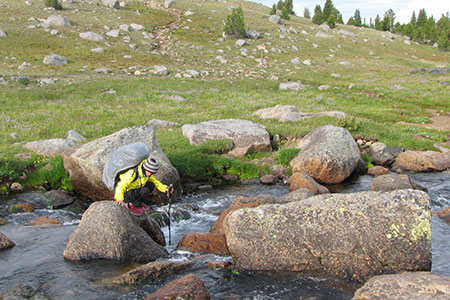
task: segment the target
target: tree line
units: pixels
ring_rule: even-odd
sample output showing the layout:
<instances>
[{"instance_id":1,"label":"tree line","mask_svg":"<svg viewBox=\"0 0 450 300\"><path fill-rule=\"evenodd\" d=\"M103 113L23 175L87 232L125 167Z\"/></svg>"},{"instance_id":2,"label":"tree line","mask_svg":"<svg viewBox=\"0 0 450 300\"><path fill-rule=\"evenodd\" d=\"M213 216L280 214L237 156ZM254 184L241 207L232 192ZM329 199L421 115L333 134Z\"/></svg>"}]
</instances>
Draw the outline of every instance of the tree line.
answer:
<instances>
[{"instance_id":1,"label":"tree line","mask_svg":"<svg viewBox=\"0 0 450 300\"><path fill-rule=\"evenodd\" d=\"M387 31L400 34L407 36L412 40L422 43L433 44L437 43L439 49L446 51L450 51L450 45L449 41L450 35L450 22L449 13L443 14L437 22L433 16L427 17L425 9L421 9L417 17L414 10L410 22L406 24L401 24L395 21L396 16L394 11L390 9L386 11L382 19L378 14L373 21L371 17L368 23L365 18L362 21L360 10L356 9L354 15L348 19L347 24L359 27L371 28L382 31ZM334 7L332 0L326 0L323 10L320 5L315 5L314 14L312 18L313 23L320 25L324 23L328 24L331 28L335 28L337 23L344 24L342 16L338 9ZM311 12L305 7L303 16L311 20Z\"/></svg>"}]
</instances>

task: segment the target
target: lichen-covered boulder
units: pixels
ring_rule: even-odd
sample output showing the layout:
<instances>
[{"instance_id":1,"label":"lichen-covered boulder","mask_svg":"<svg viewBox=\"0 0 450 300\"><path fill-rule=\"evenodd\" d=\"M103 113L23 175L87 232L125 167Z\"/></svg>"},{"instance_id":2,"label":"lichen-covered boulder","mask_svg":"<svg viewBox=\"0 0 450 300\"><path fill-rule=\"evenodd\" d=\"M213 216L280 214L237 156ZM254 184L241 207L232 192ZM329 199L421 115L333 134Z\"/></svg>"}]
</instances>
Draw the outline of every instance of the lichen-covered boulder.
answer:
<instances>
[{"instance_id":1,"label":"lichen-covered boulder","mask_svg":"<svg viewBox=\"0 0 450 300\"><path fill-rule=\"evenodd\" d=\"M187 124L182 126L183 135L189 139L190 144L199 145L210 140L230 139L233 143L233 148L228 154L236 156L242 156L252 152L266 152L271 150L270 136L264 126L247 120L231 119L225 119L223 120L218 120L203 122L196 124Z\"/></svg>"},{"instance_id":2,"label":"lichen-covered boulder","mask_svg":"<svg viewBox=\"0 0 450 300\"><path fill-rule=\"evenodd\" d=\"M70 237L64 251L64 258L74 261L104 259L122 262L139 263L146 263L168 255L167 250L162 246L153 240L133 219L128 210L112 201L100 201L92 204L84 214L78 227Z\"/></svg>"},{"instance_id":3,"label":"lichen-covered boulder","mask_svg":"<svg viewBox=\"0 0 450 300\"><path fill-rule=\"evenodd\" d=\"M413 190L399 190L390 192L364 192L348 194L329 194L319 195L295 202L279 205L262 205L258 207L241 209L228 213L223 225L228 248L232 255L234 263L238 268L249 270L282 271L296 271L324 276L332 276L363 281L375 275L405 271L429 271L431 267L431 221L430 198L425 192Z\"/></svg>"},{"instance_id":4,"label":"lichen-covered boulder","mask_svg":"<svg viewBox=\"0 0 450 300\"><path fill-rule=\"evenodd\" d=\"M177 195L181 189L180 179L178 172L172 165L167 157L160 148L155 136L155 131L153 127L148 125L126 128L112 134L67 150L63 152L64 167L68 171L70 179L75 190L86 197L95 201L100 200L113 199L113 193L104 184L102 178L103 169L110 154L119 147L140 142L146 144L152 157L158 160L160 164L160 168L155 177L166 185L173 184ZM155 201L162 204L166 199L165 194L159 193Z\"/></svg>"},{"instance_id":5,"label":"lichen-covered boulder","mask_svg":"<svg viewBox=\"0 0 450 300\"><path fill-rule=\"evenodd\" d=\"M185 250L193 252L208 253L216 254L225 256L230 254L227 247L224 234L215 234L208 232L202 233L199 232L195 233L190 233L185 235L176 247L180 250Z\"/></svg>"},{"instance_id":6,"label":"lichen-covered boulder","mask_svg":"<svg viewBox=\"0 0 450 300\"><path fill-rule=\"evenodd\" d=\"M10 240L5 235L0 232L0 250L13 247L15 246L15 243Z\"/></svg>"},{"instance_id":7,"label":"lichen-covered boulder","mask_svg":"<svg viewBox=\"0 0 450 300\"><path fill-rule=\"evenodd\" d=\"M401 274L393 274L376 276L372 278L356 291L352 300L389 299L399 299L417 300L432 299L439 300L450 299L450 277L428 272L409 272Z\"/></svg>"},{"instance_id":8,"label":"lichen-covered boulder","mask_svg":"<svg viewBox=\"0 0 450 300\"><path fill-rule=\"evenodd\" d=\"M352 174L356 167L360 158L360 151L355 141L347 129L330 125L326 125L315 129L309 133L303 138L298 146L301 150L297 155L290 163L293 168L293 172L298 172L305 173L319 182L328 184L339 183L343 181Z\"/></svg>"}]
</instances>

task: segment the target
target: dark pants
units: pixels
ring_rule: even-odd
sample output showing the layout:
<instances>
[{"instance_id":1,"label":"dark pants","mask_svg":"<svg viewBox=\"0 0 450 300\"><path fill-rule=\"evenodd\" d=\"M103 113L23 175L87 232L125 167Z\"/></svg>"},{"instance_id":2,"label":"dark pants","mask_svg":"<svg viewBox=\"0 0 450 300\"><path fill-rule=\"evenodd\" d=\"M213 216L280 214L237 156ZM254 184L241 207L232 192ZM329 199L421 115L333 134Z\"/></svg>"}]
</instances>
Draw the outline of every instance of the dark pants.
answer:
<instances>
[{"instance_id":1,"label":"dark pants","mask_svg":"<svg viewBox=\"0 0 450 300\"><path fill-rule=\"evenodd\" d=\"M124 196L124 202L126 203L130 203L136 207L140 207L142 202L148 205L151 205L150 196L155 187L154 183L150 181L148 181L144 187L130 190L125 193Z\"/></svg>"}]
</instances>

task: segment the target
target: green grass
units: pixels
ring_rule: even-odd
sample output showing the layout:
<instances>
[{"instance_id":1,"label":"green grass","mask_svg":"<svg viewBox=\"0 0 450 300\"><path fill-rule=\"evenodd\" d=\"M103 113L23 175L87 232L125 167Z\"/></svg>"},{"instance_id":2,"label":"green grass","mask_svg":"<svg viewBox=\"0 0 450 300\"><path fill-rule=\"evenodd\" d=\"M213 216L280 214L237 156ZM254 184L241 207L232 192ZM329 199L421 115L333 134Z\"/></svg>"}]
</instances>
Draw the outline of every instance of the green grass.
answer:
<instances>
[{"instance_id":1,"label":"green grass","mask_svg":"<svg viewBox=\"0 0 450 300\"><path fill-rule=\"evenodd\" d=\"M57 29L59 33L53 36L42 28L26 28L40 22L30 21L30 17L45 19L53 12L44 12L44 1L36 2L29 6L19 0L2 3L0 9L11 17L0 18L0 27L9 37L0 39L0 75L7 83L0 86L0 172L2 179L18 177L32 162L20 162L13 154L27 152L22 145L29 141L64 137L68 130L75 129L90 141L127 127L144 124L153 119L161 119L182 124L229 118L247 119L264 125L271 135L303 136L316 127L329 124L346 127L352 134L375 138L389 146L401 146L406 149L435 150L434 143L446 141L450 133L407 125L399 122L428 123L430 108L450 113L449 86L439 84L449 76L434 76L427 73L408 74L411 70L441 65L448 66L449 54L425 45L406 45L400 36L392 42L382 37L381 32L342 25L332 32L334 38L315 38L318 27L309 20L295 16L285 23L285 28L294 27L300 34L279 32L280 26L268 22L270 8L248 1L225 2L177 0L175 7L176 13L145 7L139 2L128 2L126 7L116 10L84 1L64 4L61 12L73 25ZM263 170L250 164L251 157L235 160L220 157L231 145L226 141L213 142L197 147L190 145L177 128L172 131L160 129L157 136L162 148L185 180L217 181L225 172L240 175L242 179L257 175ZM327 117L317 117L297 122L281 123L275 120L261 120L251 114L258 109L278 105L294 104L302 112L343 111L349 115L345 120ZM242 56L233 38L222 38L223 21L230 13L229 6L243 6L246 25L263 33L258 41L246 40L247 56ZM147 31L165 37L159 41L144 40L141 32L122 32L119 38L108 38L108 45L83 40L77 36L80 32L92 31L105 35L108 30L130 23L143 24ZM287 80L301 80L308 88L303 91L278 91L279 83ZM43 58L52 52L67 57L68 65L50 66L42 63ZM169 67L170 75L164 78L152 77L149 72L155 64ZM271 155L285 165L294 152L282 147ZM255 47L263 43L269 52L264 55L268 64L262 67L254 60L261 55ZM189 79L181 77L189 68L202 72L201 78ZM295 57L312 60L313 66L294 65L289 62ZM57 78L56 84L39 86L40 78ZM345 37L336 33L339 28L354 32L357 37ZM167 98L171 95L181 95L189 101L177 103ZM100 67L108 67L112 72L104 76L94 71ZM91 48L104 47L105 54L91 53ZM164 49L154 48L154 44L171 42ZM223 65L215 58L222 55L229 62ZM329 90L318 91L318 86L331 85ZM391 89L396 83L406 88L401 90ZM194 16L183 16L186 10L194 11ZM32 66L19 68L25 61ZM426 136L424 140L415 139L416 135ZM137 44L136 50L131 49L128 44ZM18 133L19 139L12 138L11 133ZM26 84L19 76L28 76ZM270 76L278 76L278 81L270 80ZM130 43L123 41L125 36L130 37ZM133 75L137 69L142 75ZM350 65L341 65L346 60Z\"/></svg>"}]
</instances>

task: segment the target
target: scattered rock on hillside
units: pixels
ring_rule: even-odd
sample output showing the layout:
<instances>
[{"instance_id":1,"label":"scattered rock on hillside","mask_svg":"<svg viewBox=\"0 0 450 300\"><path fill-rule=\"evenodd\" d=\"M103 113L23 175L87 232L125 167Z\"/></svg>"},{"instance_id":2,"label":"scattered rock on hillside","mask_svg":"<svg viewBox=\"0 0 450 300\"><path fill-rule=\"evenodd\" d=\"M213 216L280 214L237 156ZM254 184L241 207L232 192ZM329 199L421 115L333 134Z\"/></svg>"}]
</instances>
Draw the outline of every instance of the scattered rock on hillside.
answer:
<instances>
[{"instance_id":1,"label":"scattered rock on hillside","mask_svg":"<svg viewBox=\"0 0 450 300\"><path fill-rule=\"evenodd\" d=\"M306 135L300 142L298 147L302 149L294 159L289 163L293 168L293 172L301 172L307 174L320 182L327 183L339 183L346 179L355 169L360 158L360 151L353 138L347 129L330 125L326 125L315 129Z\"/></svg>"},{"instance_id":2,"label":"scattered rock on hillside","mask_svg":"<svg viewBox=\"0 0 450 300\"><path fill-rule=\"evenodd\" d=\"M329 38L333 36L328 34L327 34L322 31L318 31L315 35L316 37L325 38Z\"/></svg>"},{"instance_id":3,"label":"scattered rock on hillside","mask_svg":"<svg viewBox=\"0 0 450 300\"><path fill-rule=\"evenodd\" d=\"M43 63L45 64L49 64L58 66L67 64L67 59L63 56L62 56L55 54L50 54L43 59Z\"/></svg>"},{"instance_id":4,"label":"scattered rock on hillside","mask_svg":"<svg viewBox=\"0 0 450 300\"><path fill-rule=\"evenodd\" d=\"M180 180L178 172L171 164L167 157L160 148L155 136L155 131L153 127L148 125L126 128L107 136L102 137L85 144L64 151L62 155L64 162L64 167L68 171L71 182L77 192L94 201L112 199L113 195L111 191L107 189L102 180L102 174L104 166L110 154L119 147L139 142L144 142L149 149L152 156L160 162L160 168L155 177L162 182L166 184L173 184L177 195L180 190ZM166 201L166 196L159 192L154 200L158 203L162 203Z\"/></svg>"},{"instance_id":5,"label":"scattered rock on hillside","mask_svg":"<svg viewBox=\"0 0 450 300\"><path fill-rule=\"evenodd\" d=\"M164 66L163 66L158 65L154 66L152 70L148 71L151 73L157 76L167 76L169 73L168 69Z\"/></svg>"},{"instance_id":6,"label":"scattered rock on hillside","mask_svg":"<svg viewBox=\"0 0 450 300\"><path fill-rule=\"evenodd\" d=\"M189 274L180 278L169 283L151 294L147 295L147 300L170 299L202 299L207 300L211 298L210 294L202 280L195 274Z\"/></svg>"},{"instance_id":7,"label":"scattered rock on hillside","mask_svg":"<svg viewBox=\"0 0 450 300\"><path fill-rule=\"evenodd\" d=\"M259 38L260 36L260 32L256 31L257 30L250 29L245 32L245 37L249 38L250 39L255 39L255 40Z\"/></svg>"},{"instance_id":8,"label":"scattered rock on hillside","mask_svg":"<svg viewBox=\"0 0 450 300\"><path fill-rule=\"evenodd\" d=\"M84 32L79 34L79 37L86 40L98 42L103 42L107 40L101 35L94 32Z\"/></svg>"},{"instance_id":9,"label":"scattered rock on hillside","mask_svg":"<svg viewBox=\"0 0 450 300\"><path fill-rule=\"evenodd\" d=\"M45 22L47 24L50 26L56 27L67 26L71 26L71 24L65 16L58 14L53 14L47 18Z\"/></svg>"},{"instance_id":10,"label":"scattered rock on hillside","mask_svg":"<svg viewBox=\"0 0 450 300\"><path fill-rule=\"evenodd\" d=\"M279 89L282 90L294 90L292 91L305 90L306 88L307 87L300 82L302 81L298 81L294 82L290 81L288 82L284 82L280 83Z\"/></svg>"},{"instance_id":11,"label":"scattered rock on hillside","mask_svg":"<svg viewBox=\"0 0 450 300\"><path fill-rule=\"evenodd\" d=\"M67 134L65 139L60 138L56 139L43 140L30 142L27 143L23 146L27 149L35 152L40 155L47 157L51 157L61 153L65 150L77 145L86 139L74 130L70 130Z\"/></svg>"},{"instance_id":12,"label":"scattered rock on hillside","mask_svg":"<svg viewBox=\"0 0 450 300\"><path fill-rule=\"evenodd\" d=\"M70 237L64 251L64 258L71 260L94 260L103 259L124 262L146 263L168 255L167 250L162 246L158 244L141 228L134 222L132 217L127 209L111 201L94 202L84 214L78 227Z\"/></svg>"},{"instance_id":13,"label":"scattered rock on hillside","mask_svg":"<svg viewBox=\"0 0 450 300\"><path fill-rule=\"evenodd\" d=\"M0 29L0 37L7 37L6 31L5 33L4 31Z\"/></svg>"},{"instance_id":14,"label":"scattered rock on hillside","mask_svg":"<svg viewBox=\"0 0 450 300\"><path fill-rule=\"evenodd\" d=\"M230 139L233 143L233 149L228 154L236 156L242 156L252 152L265 152L271 150L270 136L264 126L246 120L232 119L225 119L223 120L218 120L203 122L196 124L187 124L182 126L183 135L189 139L190 144L195 145L201 144L209 140Z\"/></svg>"},{"instance_id":15,"label":"scattered rock on hillside","mask_svg":"<svg viewBox=\"0 0 450 300\"><path fill-rule=\"evenodd\" d=\"M338 32L339 34L349 36L356 36L356 34L350 31L342 29L339 29Z\"/></svg>"},{"instance_id":16,"label":"scattered rock on hillside","mask_svg":"<svg viewBox=\"0 0 450 300\"><path fill-rule=\"evenodd\" d=\"M246 43L246 41L242 39L238 39L235 43L235 44L237 47L241 47L245 45Z\"/></svg>"},{"instance_id":17,"label":"scattered rock on hillside","mask_svg":"<svg viewBox=\"0 0 450 300\"><path fill-rule=\"evenodd\" d=\"M299 112L296 106L292 105L277 105L274 107L260 109L251 114L263 119L268 119L272 118L276 119L281 122L296 121L302 120L307 118L307 114Z\"/></svg>"},{"instance_id":18,"label":"scattered rock on hillside","mask_svg":"<svg viewBox=\"0 0 450 300\"><path fill-rule=\"evenodd\" d=\"M119 1L117 0L101 0L101 3L106 6L116 9L119 9L120 7Z\"/></svg>"},{"instance_id":19,"label":"scattered rock on hillside","mask_svg":"<svg viewBox=\"0 0 450 300\"><path fill-rule=\"evenodd\" d=\"M165 0L164 2L164 6L166 9L172 7L174 4L175 6L175 1L173 0Z\"/></svg>"},{"instance_id":20,"label":"scattered rock on hillside","mask_svg":"<svg viewBox=\"0 0 450 300\"><path fill-rule=\"evenodd\" d=\"M120 35L120 29L115 29L108 31L106 34L107 36L116 38L117 37Z\"/></svg>"},{"instance_id":21,"label":"scattered rock on hillside","mask_svg":"<svg viewBox=\"0 0 450 300\"><path fill-rule=\"evenodd\" d=\"M399 154L394 163L394 165L405 169L410 171L417 172L442 171L446 169L450 168L450 151L442 153L438 152L430 151L406 151Z\"/></svg>"},{"instance_id":22,"label":"scattered rock on hillside","mask_svg":"<svg viewBox=\"0 0 450 300\"><path fill-rule=\"evenodd\" d=\"M421 191L407 190L400 190L391 192L365 192L346 194L325 194L286 204L264 205L254 208L240 209L229 213L224 221L224 230L228 247L236 267L244 270L291 271L316 274L320 277L331 276L362 281L378 274L417 270L418 271L429 271L431 267L431 212L429 195Z\"/></svg>"},{"instance_id":23,"label":"scattered rock on hillside","mask_svg":"<svg viewBox=\"0 0 450 300\"><path fill-rule=\"evenodd\" d=\"M450 277L428 272L406 272L408 273L397 274L381 275L373 277L366 282L363 286L356 291L352 300L383 299L406 299L413 300L434 299L439 300L450 299Z\"/></svg>"},{"instance_id":24,"label":"scattered rock on hillside","mask_svg":"<svg viewBox=\"0 0 450 300\"><path fill-rule=\"evenodd\" d=\"M277 15L272 15L269 17L269 21L275 24L282 24L281 17Z\"/></svg>"}]
</instances>

